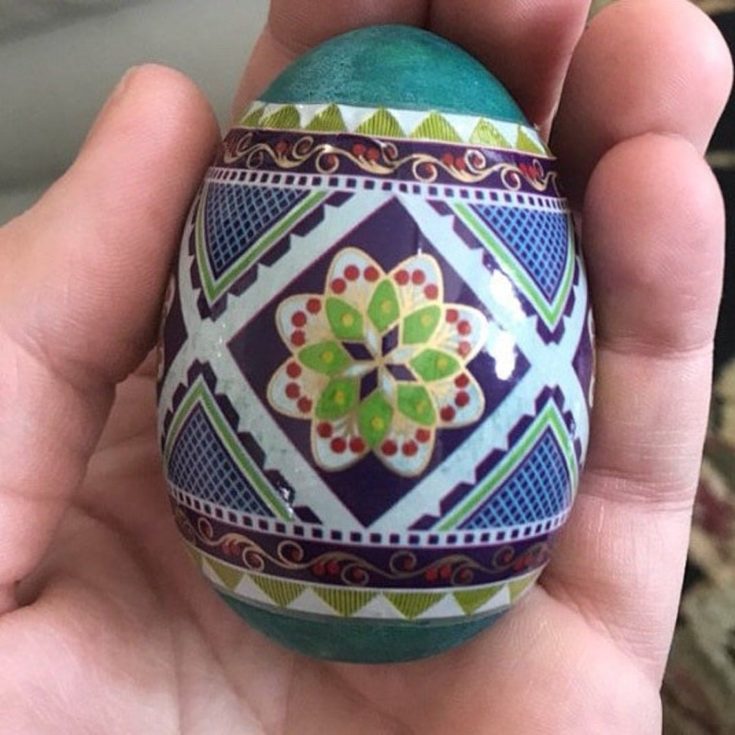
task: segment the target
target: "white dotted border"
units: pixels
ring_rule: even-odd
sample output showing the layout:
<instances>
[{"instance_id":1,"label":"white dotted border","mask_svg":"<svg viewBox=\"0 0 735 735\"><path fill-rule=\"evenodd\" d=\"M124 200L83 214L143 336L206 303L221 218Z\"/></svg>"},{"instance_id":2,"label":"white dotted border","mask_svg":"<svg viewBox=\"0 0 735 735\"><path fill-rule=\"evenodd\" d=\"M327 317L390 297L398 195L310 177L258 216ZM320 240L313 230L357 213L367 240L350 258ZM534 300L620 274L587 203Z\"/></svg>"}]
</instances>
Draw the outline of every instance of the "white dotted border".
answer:
<instances>
[{"instance_id":1,"label":"white dotted border","mask_svg":"<svg viewBox=\"0 0 735 735\"><path fill-rule=\"evenodd\" d=\"M456 530L447 532L427 531L411 531L384 533L369 531L328 529L316 524L297 524L245 513L202 500L178 488L169 491L174 501L211 519L235 525L246 531L250 530L312 541L335 542L365 546L378 546L427 548L481 544L492 544L529 539L554 531L561 527L569 516L569 510L545 520L528 524L497 529L477 531Z\"/></svg>"}]
</instances>

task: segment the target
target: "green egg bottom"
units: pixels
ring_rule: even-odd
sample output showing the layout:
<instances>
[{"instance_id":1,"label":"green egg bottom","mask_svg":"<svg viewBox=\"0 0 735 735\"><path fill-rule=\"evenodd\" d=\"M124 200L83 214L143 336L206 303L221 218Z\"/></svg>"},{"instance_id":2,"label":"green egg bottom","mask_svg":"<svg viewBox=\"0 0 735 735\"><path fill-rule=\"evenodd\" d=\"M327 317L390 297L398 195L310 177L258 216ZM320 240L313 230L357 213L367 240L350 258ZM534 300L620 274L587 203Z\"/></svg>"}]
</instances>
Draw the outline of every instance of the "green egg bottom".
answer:
<instances>
[{"instance_id":1,"label":"green egg bottom","mask_svg":"<svg viewBox=\"0 0 735 735\"><path fill-rule=\"evenodd\" d=\"M381 621L358 619L341 619L333 621L326 618L272 612L220 593L225 602L251 626L287 648L315 658L354 663L394 663L426 658L462 644L492 625L504 612L474 617L461 621L454 620L445 622L438 620L416 621Z\"/></svg>"}]
</instances>

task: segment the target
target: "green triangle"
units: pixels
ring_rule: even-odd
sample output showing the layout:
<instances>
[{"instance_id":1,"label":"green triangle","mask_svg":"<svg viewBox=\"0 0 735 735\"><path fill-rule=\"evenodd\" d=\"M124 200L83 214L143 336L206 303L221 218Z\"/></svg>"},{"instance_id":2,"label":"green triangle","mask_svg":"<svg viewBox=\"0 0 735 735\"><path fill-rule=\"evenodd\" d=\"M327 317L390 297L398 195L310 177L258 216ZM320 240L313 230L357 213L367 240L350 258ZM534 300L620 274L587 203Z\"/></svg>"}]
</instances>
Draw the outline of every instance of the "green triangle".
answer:
<instances>
[{"instance_id":1,"label":"green triangle","mask_svg":"<svg viewBox=\"0 0 735 735\"><path fill-rule=\"evenodd\" d=\"M299 129L301 125L300 114L294 105L286 105L258 122L259 126L265 128L290 129Z\"/></svg>"},{"instance_id":2,"label":"green triangle","mask_svg":"<svg viewBox=\"0 0 735 735\"><path fill-rule=\"evenodd\" d=\"M263 115L265 108L264 106L260 106L250 112L241 119L239 125L245 127L254 127L258 126Z\"/></svg>"},{"instance_id":3,"label":"green triangle","mask_svg":"<svg viewBox=\"0 0 735 735\"><path fill-rule=\"evenodd\" d=\"M206 562L228 589L234 590L242 579L244 572L238 569L225 564L211 557L207 557Z\"/></svg>"},{"instance_id":4,"label":"green triangle","mask_svg":"<svg viewBox=\"0 0 735 735\"><path fill-rule=\"evenodd\" d=\"M540 571L537 571L519 579L513 580L508 583L510 598L511 603L515 603L533 584L540 575Z\"/></svg>"},{"instance_id":5,"label":"green triangle","mask_svg":"<svg viewBox=\"0 0 735 735\"><path fill-rule=\"evenodd\" d=\"M342 132L346 130L346 126L339 107L335 104L331 104L326 108L315 115L306 127L307 130L321 132Z\"/></svg>"},{"instance_id":6,"label":"green triangle","mask_svg":"<svg viewBox=\"0 0 735 735\"><path fill-rule=\"evenodd\" d=\"M436 112L432 112L428 117L424 119L410 135L411 138L420 138L432 140L439 140L451 142L461 142L461 139L457 132L445 118Z\"/></svg>"},{"instance_id":7,"label":"green triangle","mask_svg":"<svg viewBox=\"0 0 735 735\"><path fill-rule=\"evenodd\" d=\"M349 617L364 606L378 594L367 590L347 589L341 589L330 587L314 587L313 590L320 598L342 615Z\"/></svg>"},{"instance_id":8,"label":"green triangle","mask_svg":"<svg viewBox=\"0 0 735 735\"><path fill-rule=\"evenodd\" d=\"M397 137L405 137L405 134L395 117L386 108L380 108L366 120L361 123L354 131L359 134Z\"/></svg>"},{"instance_id":9,"label":"green triangle","mask_svg":"<svg viewBox=\"0 0 735 735\"><path fill-rule=\"evenodd\" d=\"M187 543L185 547L190 556L198 568L201 568L202 564L202 556L201 552L193 546Z\"/></svg>"},{"instance_id":10,"label":"green triangle","mask_svg":"<svg viewBox=\"0 0 735 735\"><path fill-rule=\"evenodd\" d=\"M454 593L454 597L466 614L471 615L480 607L497 594L503 587L503 585L495 585L497 586L459 591Z\"/></svg>"},{"instance_id":11,"label":"green triangle","mask_svg":"<svg viewBox=\"0 0 735 735\"><path fill-rule=\"evenodd\" d=\"M386 598L408 619L412 619L420 615L444 597L444 593L384 593Z\"/></svg>"},{"instance_id":12,"label":"green triangle","mask_svg":"<svg viewBox=\"0 0 735 735\"><path fill-rule=\"evenodd\" d=\"M538 145L519 125L519 130L516 142L516 147L519 151L523 151L533 153L545 153L544 148Z\"/></svg>"},{"instance_id":13,"label":"green triangle","mask_svg":"<svg viewBox=\"0 0 735 735\"><path fill-rule=\"evenodd\" d=\"M250 576L254 583L258 585L272 600L282 607L286 607L292 603L301 593L305 589L305 585L286 581L274 578L251 574Z\"/></svg>"},{"instance_id":14,"label":"green triangle","mask_svg":"<svg viewBox=\"0 0 735 735\"><path fill-rule=\"evenodd\" d=\"M511 148L512 146L494 125L487 120L481 119L475 128L470 138L470 143L478 144L501 148Z\"/></svg>"}]
</instances>

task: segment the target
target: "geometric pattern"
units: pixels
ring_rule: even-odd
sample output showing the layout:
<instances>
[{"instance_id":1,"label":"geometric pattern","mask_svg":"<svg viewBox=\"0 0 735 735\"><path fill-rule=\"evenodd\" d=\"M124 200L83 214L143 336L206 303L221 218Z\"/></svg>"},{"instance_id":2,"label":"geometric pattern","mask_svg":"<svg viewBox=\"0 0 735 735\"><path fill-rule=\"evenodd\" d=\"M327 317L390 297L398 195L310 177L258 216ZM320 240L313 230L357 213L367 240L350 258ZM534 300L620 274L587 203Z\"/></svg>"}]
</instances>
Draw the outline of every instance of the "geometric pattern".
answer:
<instances>
[{"instance_id":1,"label":"geometric pattern","mask_svg":"<svg viewBox=\"0 0 735 735\"><path fill-rule=\"evenodd\" d=\"M486 206L457 203L452 206L453 211L494 258L513 278L516 285L531 303L548 328L553 331L559 323L572 288L575 258L574 249L574 229L570 215L547 209L541 209L490 205Z\"/></svg>"},{"instance_id":2,"label":"geometric pattern","mask_svg":"<svg viewBox=\"0 0 735 735\"><path fill-rule=\"evenodd\" d=\"M570 508L587 445L589 417L585 355L591 354L585 272L576 250L569 205L557 189L554 161L534 128L495 120L418 110L254 103L222 148L184 232L176 274L177 311L165 334L172 346L159 387L159 430L176 519L199 565L220 592L259 607L305 615L425 622L502 612L531 586L545 565L549 545ZM395 472L398 455L415 463ZM472 573L455 574L463 563Z\"/></svg>"},{"instance_id":3,"label":"geometric pattern","mask_svg":"<svg viewBox=\"0 0 735 735\"><path fill-rule=\"evenodd\" d=\"M377 108L368 108L343 104L284 104L255 101L244 112L238 123L242 128L255 128L339 132L346 133L355 132L387 138L406 138L455 141L507 150L520 150L540 156L551 156L537 130L529 126L475 116L445 113Z\"/></svg>"},{"instance_id":4,"label":"geometric pattern","mask_svg":"<svg viewBox=\"0 0 735 735\"><path fill-rule=\"evenodd\" d=\"M199 273L206 298L211 303L217 300L253 262L281 240L293 227L319 204L326 195L321 192L309 192L305 190L251 185L246 187L229 184L208 182L203 186L195 228L195 243Z\"/></svg>"},{"instance_id":5,"label":"geometric pattern","mask_svg":"<svg viewBox=\"0 0 735 735\"><path fill-rule=\"evenodd\" d=\"M249 485L220 441L215 430L208 420L202 406L196 406L189 415L175 441L168 464L169 479L178 487L185 488L203 500L247 512L269 516L273 515L259 496Z\"/></svg>"},{"instance_id":6,"label":"geometric pattern","mask_svg":"<svg viewBox=\"0 0 735 735\"><path fill-rule=\"evenodd\" d=\"M290 511L269 480L246 452L218 408L214 399L200 379L194 384L180 404L172 422L163 451L168 480L171 485L189 493L204 501L268 517L290 518Z\"/></svg>"},{"instance_id":7,"label":"geometric pattern","mask_svg":"<svg viewBox=\"0 0 735 735\"><path fill-rule=\"evenodd\" d=\"M530 589L541 572L537 569L506 582L473 588L398 592L387 590L338 589L327 586L298 583L248 571L213 558L187 543L187 549L196 563L222 594L265 608L287 610L293 612L361 619L400 620L425 620L448 619L501 612L519 600Z\"/></svg>"},{"instance_id":8,"label":"geometric pattern","mask_svg":"<svg viewBox=\"0 0 735 735\"><path fill-rule=\"evenodd\" d=\"M488 502L460 527L464 529L476 529L518 525L548 518L563 512L569 505L569 491L570 483L565 459L552 431L547 429L532 450L504 484L495 491Z\"/></svg>"},{"instance_id":9,"label":"geometric pattern","mask_svg":"<svg viewBox=\"0 0 735 735\"><path fill-rule=\"evenodd\" d=\"M218 278L272 226L277 222L294 206L306 196L307 190L272 187L253 186L243 187L224 184L209 184L204 199L204 225L208 248L208 257L213 274Z\"/></svg>"},{"instance_id":10,"label":"geometric pattern","mask_svg":"<svg viewBox=\"0 0 735 735\"><path fill-rule=\"evenodd\" d=\"M537 284L549 302L553 301L561 284L566 260L568 256L568 215L559 212L539 210L524 210L514 207L497 207L472 205L472 209L492 228Z\"/></svg>"}]
</instances>

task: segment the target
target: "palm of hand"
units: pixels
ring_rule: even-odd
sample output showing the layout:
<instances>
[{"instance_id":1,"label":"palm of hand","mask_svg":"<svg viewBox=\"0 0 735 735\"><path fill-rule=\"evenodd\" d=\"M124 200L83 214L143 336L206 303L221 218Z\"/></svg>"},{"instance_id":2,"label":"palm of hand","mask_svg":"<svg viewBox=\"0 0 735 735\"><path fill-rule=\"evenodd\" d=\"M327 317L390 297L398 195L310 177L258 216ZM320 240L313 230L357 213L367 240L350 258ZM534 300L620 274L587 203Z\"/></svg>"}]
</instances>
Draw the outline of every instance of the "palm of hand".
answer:
<instances>
[{"instance_id":1,"label":"palm of hand","mask_svg":"<svg viewBox=\"0 0 735 735\"><path fill-rule=\"evenodd\" d=\"M168 263L182 215L216 136L208 109L188 83L170 72L152 69L137 73L100 117L78 163L37 208L2 230L0 254L12 267L0 269L1 334L0 371L12 379L0 397L0 465L8 469L0 489L0 607L10 611L0 619L0 705L11 733L82 732L409 733L652 733L660 721L658 690L673 625L706 410L709 351L720 263L721 213L712 179L690 142L645 134L657 130L679 134L702 147L729 84L726 60L714 53L679 63L689 74L680 116L658 97L644 104L623 133L603 126L619 102L596 97L586 77L605 56L602 29L614 40L627 15L653 13L669 35L693 29L712 47L712 29L684 3L659 7L630 1L598 23L597 40L582 42L575 55L560 115L557 147L579 192L594 168L582 206L585 244L595 294L600 336L596 431L575 513L542 582L514 612L466 647L419 663L375 667L314 662L286 651L251 631L222 604L193 570L169 514L155 436L154 384L149 363L122 383L101 440L96 441L110 402L110 385L128 375L149 348ZM242 89L255 88L284 61L273 33L265 35ZM149 170L175 146L181 154L181 180L173 181ZM421 21L387 1L384 10L361 9L367 20ZM102 158L118 166L118 183L98 182L94 172ZM163 132L138 140L162 109L169 114ZM720 78L708 99L695 82L706 76ZM75 231L50 250L39 251L62 229ZM560 59L576 38L573 26L556 52ZM274 3L272 28L283 26L282 10L286 4ZM79 295L82 278L91 274L100 285ZM316 9L326 35L337 20ZM90 225L81 232L69 223L68 210ZM662 193L655 185L661 175L678 185ZM687 389L671 402L668 386L685 384ZM99 231L104 231L105 256L95 256ZM570 128L590 131L572 146ZM553 105L549 79L539 95ZM632 187L629 171L634 162L640 170ZM123 194L124 213L110 205ZM637 409L636 422L627 415L631 400ZM143 213L132 225L126 212ZM682 309L666 309L678 297ZM139 276L141 257L150 266ZM665 266L669 280L655 278ZM666 73L681 80L681 68Z\"/></svg>"}]
</instances>

